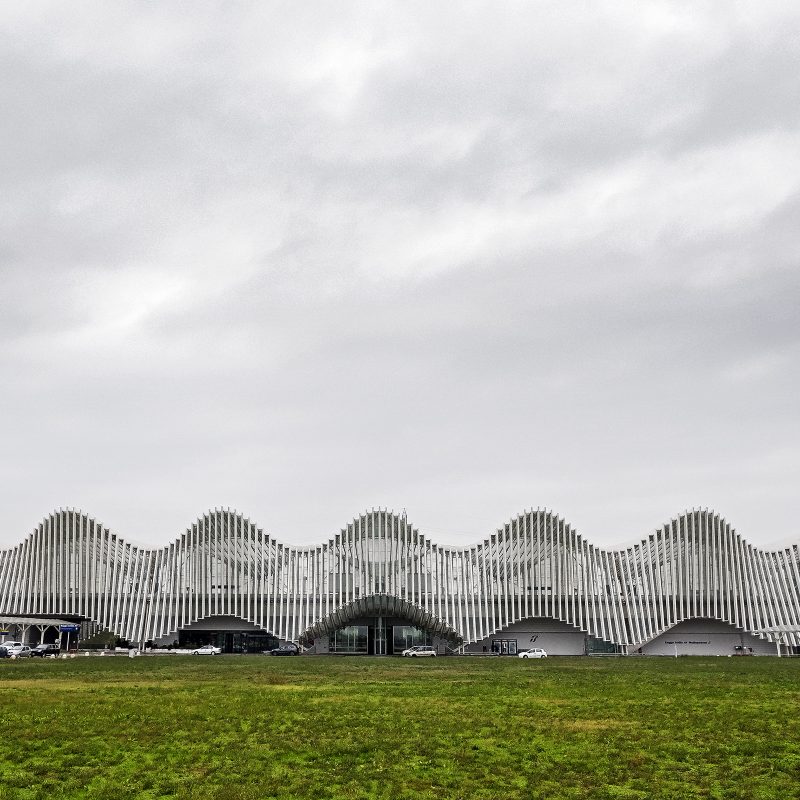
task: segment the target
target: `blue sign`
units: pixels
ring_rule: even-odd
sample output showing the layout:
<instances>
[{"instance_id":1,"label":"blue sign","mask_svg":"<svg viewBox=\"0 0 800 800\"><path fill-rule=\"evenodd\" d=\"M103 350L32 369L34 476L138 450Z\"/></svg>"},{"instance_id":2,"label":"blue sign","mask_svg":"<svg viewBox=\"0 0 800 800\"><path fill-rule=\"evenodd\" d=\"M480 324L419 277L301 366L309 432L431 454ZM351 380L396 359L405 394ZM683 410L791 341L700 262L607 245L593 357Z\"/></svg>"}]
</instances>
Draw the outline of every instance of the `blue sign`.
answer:
<instances>
[{"instance_id":1,"label":"blue sign","mask_svg":"<svg viewBox=\"0 0 800 800\"><path fill-rule=\"evenodd\" d=\"M73 632L77 632L81 629L79 625L71 624L61 625L59 627L59 631L69 633Z\"/></svg>"}]
</instances>

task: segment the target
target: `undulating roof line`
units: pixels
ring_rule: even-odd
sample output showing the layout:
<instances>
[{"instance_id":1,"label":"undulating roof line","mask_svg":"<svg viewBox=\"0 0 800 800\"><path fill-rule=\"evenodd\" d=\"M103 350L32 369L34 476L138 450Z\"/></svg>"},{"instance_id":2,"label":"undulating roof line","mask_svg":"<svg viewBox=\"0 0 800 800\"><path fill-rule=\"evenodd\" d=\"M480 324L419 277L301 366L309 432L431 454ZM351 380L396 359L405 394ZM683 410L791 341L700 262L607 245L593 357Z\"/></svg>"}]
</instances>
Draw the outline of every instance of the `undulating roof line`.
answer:
<instances>
[{"instance_id":1,"label":"undulating roof line","mask_svg":"<svg viewBox=\"0 0 800 800\"><path fill-rule=\"evenodd\" d=\"M42 522L16 546L24 544L25 540L36 535L41 526L56 515L66 513L76 514L91 519L94 524L100 525L120 541L126 542L141 551L157 551L172 546L182 538L185 534L179 536L161 547L141 544L131 539L126 539L124 535L109 529L80 509L71 507L57 509L42 518ZM596 548L608 551L620 551L629 549L643 544L660 529L657 529L639 539L634 539L615 545L591 545ZM505 523L484 538L467 545L456 545L440 542L436 542L430 537L421 532L418 534L433 545L455 549L468 549L486 541L509 523ZM192 526L214 514L223 513L235 515L250 523L249 517L235 509L218 507L220 508L209 509L195 520L185 531L190 532ZM720 516L713 510L707 507L687 509L670 519L665 525L673 524L679 519L687 515L700 512L712 515L719 518L724 525L728 526L725 518ZM740 537L745 545L761 552L777 552L784 549L789 549L800 542L800 535L796 542L790 538L785 548L760 548L756 545L749 544L745 537ZM566 524L566 518L547 508L530 509L526 509L516 517L511 518L511 522L529 513L542 513L554 515L557 519ZM406 518L406 514L380 507L365 511L364 514L376 513L385 513L398 518ZM318 544L295 545L270 535L271 539L287 547L294 547L300 550L314 549ZM319 541L331 541L340 536L341 532L325 540ZM576 535L584 540L589 541L586 536L576 532ZM16 547L12 545L4 550L12 550ZM354 516L354 521L360 518ZM735 533L735 528L729 529Z\"/></svg>"},{"instance_id":2,"label":"undulating roof line","mask_svg":"<svg viewBox=\"0 0 800 800\"><path fill-rule=\"evenodd\" d=\"M84 513L69 509L52 513L18 546L0 552L0 614L81 616L132 641L159 640L212 615L237 616L285 640L308 640L369 612L387 609L455 642L476 643L526 618L554 618L623 649L642 645L682 620L698 617L713 618L769 639L768 629L800 624L800 544L772 552L748 544L722 517L706 509L687 511L631 546L609 551L592 545L559 516L548 510L524 511L478 543L466 546L442 546L428 539L402 515L381 509L364 512L332 537L316 545L296 547L277 541L243 515L225 508L207 512L170 544L156 550L131 544Z\"/></svg>"}]
</instances>

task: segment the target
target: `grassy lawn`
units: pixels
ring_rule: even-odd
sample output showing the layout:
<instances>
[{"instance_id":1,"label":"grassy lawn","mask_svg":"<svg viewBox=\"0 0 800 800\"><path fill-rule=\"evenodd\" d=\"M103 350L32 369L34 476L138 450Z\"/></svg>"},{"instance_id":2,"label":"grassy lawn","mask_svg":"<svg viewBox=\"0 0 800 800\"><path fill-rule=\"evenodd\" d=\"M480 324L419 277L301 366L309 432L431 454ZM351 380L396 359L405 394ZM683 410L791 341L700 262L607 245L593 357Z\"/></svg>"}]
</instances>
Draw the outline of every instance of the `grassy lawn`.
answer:
<instances>
[{"instance_id":1,"label":"grassy lawn","mask_svg":"<svg viewBox=\"0 0 800 800\"><path fill-rule=\"evenodd\" d=\"M551 658L541 662L507 658L284 658L236 657L162 657L0 661L0 798L85 798L292 798L799 798L800 789L800 659L748 658L613 659Z\"/></svg>"}]
</instances>

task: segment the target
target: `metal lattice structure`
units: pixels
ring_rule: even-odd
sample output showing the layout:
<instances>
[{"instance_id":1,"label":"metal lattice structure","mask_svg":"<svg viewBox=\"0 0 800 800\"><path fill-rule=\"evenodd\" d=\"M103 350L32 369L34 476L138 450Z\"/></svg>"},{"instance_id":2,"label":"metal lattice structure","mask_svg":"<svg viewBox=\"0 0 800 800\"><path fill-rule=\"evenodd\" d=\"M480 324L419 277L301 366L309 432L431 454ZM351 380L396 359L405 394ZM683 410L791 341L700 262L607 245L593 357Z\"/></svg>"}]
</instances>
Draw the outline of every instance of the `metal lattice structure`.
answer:
<instances>
[{"instance_id":1,"label":"metal lattice structure","mask_svg":"<svg viewBox=\"0 0 800 800\"><path fill-rule=\"evenodd\" d=\"M211 511L197 520L180 538L159 550L132 545L78 510L62 510L47 517L19 546L0 552L0 614L79 616L132 641L157 640L208 617L234 615L285 640L306 641L343 625L368 609L399 614L436 634L466 644L478 642L516 622L535 617L554 618L624 650L639 647L685 619L710 617L772 641L771 629L785 631L800 624L800 550L797 544L779 551L760 550L745 542L721 516L706 510L687 511L631 547L609 551L592 545L552 511L532 510L517 516L482 542L468 547L441 546L427 539L401 515L377 509L357 517L336 536L319 546L295 547L278 542L241 514L228 510ZM800 633L782 633L785 644L800 645Z\"/></svg>"}]
</instances>

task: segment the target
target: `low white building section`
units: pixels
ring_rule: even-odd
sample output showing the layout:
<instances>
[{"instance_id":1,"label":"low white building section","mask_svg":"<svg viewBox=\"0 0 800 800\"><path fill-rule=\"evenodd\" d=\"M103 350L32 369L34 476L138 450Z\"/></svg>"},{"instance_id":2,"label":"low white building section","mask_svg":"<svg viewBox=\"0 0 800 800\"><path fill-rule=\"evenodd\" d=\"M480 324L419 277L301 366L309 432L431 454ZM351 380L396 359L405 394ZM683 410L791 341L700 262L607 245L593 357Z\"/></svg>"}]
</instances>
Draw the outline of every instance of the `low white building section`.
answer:
<instances>
[{"instance_id":1,"label":"low white building section","mask_svg":"<svg viewBox=\"0 0 800 800\"><path fill-rule=\"evenodd\" d=\"M543 509L522 513L481 542L467 547L442 546L431 541L401 515L377 509L357 517L335 537L314 547L294 547L277 541L244 516L231 510L217 510L200 517L179 539L158 550L132 545L78 510L62 510L47 517L19 546L0 552L0 614L79 616L132 641L159 640L208 617L234 616L285 640L310 642L361 614L386 608L456 644L473 645L528 619L555 619L625 652L635 652L684 620L715 619L774 643L778 630L785 646L800 645L800 550L797 544L778 551L761 550L745 542L720 515L703 509L684 513L635 545L614 551L594 547L559 516Z\"/></svg>"}]
</instances>

